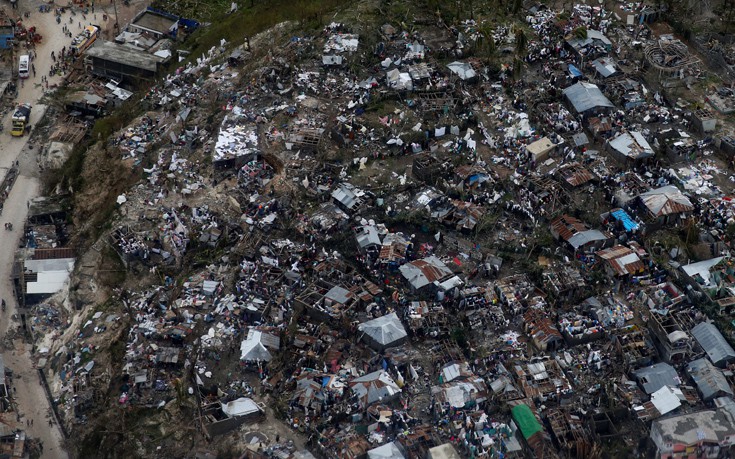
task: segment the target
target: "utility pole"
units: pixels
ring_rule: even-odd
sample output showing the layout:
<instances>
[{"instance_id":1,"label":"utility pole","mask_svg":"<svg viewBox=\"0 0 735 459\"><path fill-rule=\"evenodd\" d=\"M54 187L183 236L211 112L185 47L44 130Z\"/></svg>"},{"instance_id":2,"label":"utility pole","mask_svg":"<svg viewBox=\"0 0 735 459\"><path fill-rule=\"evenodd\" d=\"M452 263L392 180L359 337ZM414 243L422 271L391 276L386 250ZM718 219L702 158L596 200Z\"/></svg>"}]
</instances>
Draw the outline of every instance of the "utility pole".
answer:
<instances>
[{"instance_id":1,"label":"utility pole","mask_svg":"<svg viewBox=\"0 0 735 459\"><path fill-rule=\"evenodd\" d=\"M119 30L118 15L117 7L116 4L116 0L112 0L114 10L115 14L115 22L114 26L115 34L117 34Z\"/></svg>"}]
</instances>

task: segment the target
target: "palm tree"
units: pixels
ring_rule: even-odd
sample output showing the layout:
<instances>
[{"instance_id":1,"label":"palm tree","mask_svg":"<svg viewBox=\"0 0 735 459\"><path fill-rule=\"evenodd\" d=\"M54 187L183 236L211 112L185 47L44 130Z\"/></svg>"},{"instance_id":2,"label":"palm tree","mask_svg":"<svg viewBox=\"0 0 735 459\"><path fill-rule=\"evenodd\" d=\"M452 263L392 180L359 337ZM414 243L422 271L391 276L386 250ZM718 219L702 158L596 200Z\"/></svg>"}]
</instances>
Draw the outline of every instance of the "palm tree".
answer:
<instances>
[{"instance_id":1,"label":"palm tree","mask_svg":"<svg viewBox=\"0 0 735 459\"><path fill-rule=\"evenodd\" d=\"M496 44L494 38L494 32L489 23L484 23L479 27L478 31L481 35L482 49L486 57L491 58L495 54L496 50Z\"/></svg>"},{"instance_id":2,"label":"palm tree","mask_svg":"<svg viewBox=\"0 0 735 459\"><path fill-rule=\"evenodd\" d=\"M515 51L517 56L521 58L525 57L525 54L527 50L528 39L524 30L519 27L514 27L515 41Z\"/></svg>"},{"instance_id":3,"label":"palm tree","mask_svg":"<svg viewBox=\"0 0 735 459\"><path fill-rule=\"evenodd\" d=\"M574 37L580 39L586 39L588 35L586 27L582 26L576 28L573 32Z\"/></svg>"}]
</instances>

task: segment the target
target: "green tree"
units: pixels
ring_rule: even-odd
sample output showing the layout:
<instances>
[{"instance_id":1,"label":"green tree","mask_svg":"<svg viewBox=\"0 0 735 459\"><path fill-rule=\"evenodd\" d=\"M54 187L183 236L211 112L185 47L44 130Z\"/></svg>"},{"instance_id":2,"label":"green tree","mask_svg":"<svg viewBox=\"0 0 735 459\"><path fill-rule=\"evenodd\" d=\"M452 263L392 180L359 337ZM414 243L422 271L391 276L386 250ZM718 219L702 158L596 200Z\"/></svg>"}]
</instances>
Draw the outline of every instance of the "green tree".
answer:
<instances>
[{"instance_id":1,"label":"green tree","mask_svg":"<svg viewBox=\"0 0 735 459\"><path fill-rule=\"evenodd\" d=\"M480 48L482 55L489 59L494 57L497 49L494 37L494 33L493 29L491 25L487 23L483 23L478 30L481 36L480 40L481 44Z\"/></svg>"},{"instance_id":2,"label":"green tree","mask_svg":"<svg viewBox=\"0 0 735 459\"><path fill-rule=\"evenodd\" d=\"M526 35L525 30L520 27L514 27L515 43L515 50L517 57L521 58L525 57L527 50L528 42L528 38Z\"/></svg>"},{"instance_id":3,"label":"green tree","mask_svg":"<svg viewBox=\"0 0 735 459\"><path fill-rule=\"evenodd\" d=\"M574 37L580 39L586 39L588 35L586 27L582 26L576 28L573 32Z\"/></svg>"}]
</instances>

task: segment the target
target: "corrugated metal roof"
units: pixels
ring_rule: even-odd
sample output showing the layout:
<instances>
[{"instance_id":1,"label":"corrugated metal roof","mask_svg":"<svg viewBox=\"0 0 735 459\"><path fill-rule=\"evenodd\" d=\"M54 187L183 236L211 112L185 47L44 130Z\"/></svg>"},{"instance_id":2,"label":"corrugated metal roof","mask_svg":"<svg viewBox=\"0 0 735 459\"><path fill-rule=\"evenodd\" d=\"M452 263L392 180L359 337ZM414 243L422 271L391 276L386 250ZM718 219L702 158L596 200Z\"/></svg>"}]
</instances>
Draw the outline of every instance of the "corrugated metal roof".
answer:
<instances>
[{"instance_id":1,"label":"corrugated metal roof","mask_svg":"<svg viewBox=\"0 0 735 459\"><path fill-rule=\"evenodd\" d=\"M660 415L664 415L672 411L681 406L681 399L679 395L680 393L682 398L684 397L680 389L668 386L664 386L652 394L651 395L651 402Z\"/></svg>"},{"instance_id":2,"label":"corrugated metal roof","mask_svg":"<svg viewBox=\"0 0 735 459\"><path fill-rule=\"evenodd\" d=\"M589 230L586 224L579 220L569 215L561 215L553 220L551 223L551 230L559 234L560 238L568 242L575 234Z\"/></svg>"},{"instance_id":3,"label":"corrugated metal roof","mask_svg":"<svg viewBox=\"0 0 735 459\"><path fill-rule=\"evenodd\" d=\"M574 187L584 184L594 179L595 177L592 173L580 164L575 162L561 167L558 172L561 177L570 185Z\"/></svg>"},{"instance_id":4,"label":"corrugated metal roof","mask_svg":"<svg viewBox=\"0 0 735 459\"><path fill-rule=\"evenodd\" d=\"M607 57L602 57L593 61L592 60L592 65L600 75L604 78L606 78L618 72L613 60Z\"/></svg>"},{"instance_id":5,"label":"corrugated metal roof","mask_svg":"<svg viewBox=\"0 0 735 459\"><path fill-rule=\"evenodd\" d=\"M644 270L645 266L636 253L629 248L621 245L616 245L616 246L596 252L596 255L608 262L610 266L614 269L617 275L635 274Z\"/></svg>"},{"instance_id":6,"label":"corrugated metal roof","mask_svg":"<svg viewBox=\"0 0 735 459\"><path fill-rule=\"evenodd\" d=\"M716 365L721 366L726 363L735 359L735 352L715 325L706 321L697 325L691 329L691 333L707 354L711 362Z\"/></svg>"},{"instance_id":7,"label":"corrugated metal roof","mask_svg":"<svg viewBox=\"0 0 735 459\"><path fill-rule=\"evenodd\" d=\"M452 274L452 272L438 257L432 256L405 264L399 268L400 272L413 287L418 289Z\"/></svg>"},{"instance_id":8,"label":"corrugated metal roof","mask_svg":"<svg viewBox=\"0 0 735 459\"><path fill-rule=\"evenodd\" d=\"M717 368L707 359L703 358L690 362L687 367L687 371L694 381L701 394L703 400L707 401L719 395L726 394L733 396L733 392L726 378L721 371Z\"/></svg>"},{"instance_id":9,"label":"corrugated metal roof","mask_svg":"<svg viewBox=\"0 0 735 459\"><path fill-rule=\"evenodd\" d=\"M649 211L652 215L656 217L692 211L694 208L690 200L676 187L672 185L668 185L660 188L643 193L639 196L643 204Z\"/></svg>"},{"instance_id":10,"label":"corrugated metal roof","mask_svg":"<svg viewBox=\"0 0 735 459\"><path fill-rule=\"evenodd\" d=\"M354 293L340 286L334 286L325 294L325 298L327 298L340 304L345 304L355 297Z\"/></svg>"},{"instance_id":11,"label":"corrugated metal roof","mask_svg":"<svg viewBox=\"0 0 735 459\"><path fill-rule=\"evenodd\" d=\"M390 442L373 449L367 451L368 459L404 459L405 457L402 453L398 447L395 442Z\"/></svg>"},{"instance_id":12,"label":"corrugated metal roof","mask_svg":"<svg viewBox=\"0 0 735 459\"><path fill-rule=\"evenodd\" d=\"M384 346L389 346L407 337L407 333L402 323L395 312L357 325L358 329L369 336L378 343Z\"/></svg>"},{"instance_id":13,"label":"corrugated metal roof","mask_svg":"<svg viewBox=\"0 0 735 459\"><path fill-rule=\"evenodd\" d=\"M572 236L568 241L572 246L573 248L577 249L582 246L588 243L596 241L603 241L609 238L605 234L598 230L587 230L589 231L580 232Z\"/></svg>"},{"instance_id":14,"label":"corrugated metal roof","mask_svg":"<svg viewBox=\"0 0 735 459\"><path fill-rule=\"evenodd\" d=\"M677 387L680 383L678 375L675 369L667 363L662 362L635 371L634 375L641 385L647 394L651 394L666 386L672 386Z\"/></svg>"},{"instance_id":15,"label":"corrugated metal roof","mask_svg":"<svg viewBox=\"0 0 735 459\"><path fill-rule=\"evenodd\" d=\"M578 113L582 113L594 108L615 108L612 103L601 91L596 85L584 82L579 82L563 90L563 93L573 106Z\"/></svg>"},{"instance_id":16,"label":"corrugated metal roof","mask_svg":"<svg viewBox=\"0 0 735 459\"><path fill-rule=\"evenodd\" d=\"M642 135L638 132L626 132L620 134L609 142L610 147L627 157L634 160L637 160L649 158L653 156L654 152L650 145Z\"/></svg>"},{"instance_id":17,"label":"corrugated metal roof","mask_svg":"<svg viewBox=\"0 0 735 459\"><path fill-rule=\"evenodd\" d=\"M56 259L67 258L74 258L74 254L73 249L65 247L63 248L38 248L33 251L32 259L35 260Z\"/></svg>"}]
</instances>

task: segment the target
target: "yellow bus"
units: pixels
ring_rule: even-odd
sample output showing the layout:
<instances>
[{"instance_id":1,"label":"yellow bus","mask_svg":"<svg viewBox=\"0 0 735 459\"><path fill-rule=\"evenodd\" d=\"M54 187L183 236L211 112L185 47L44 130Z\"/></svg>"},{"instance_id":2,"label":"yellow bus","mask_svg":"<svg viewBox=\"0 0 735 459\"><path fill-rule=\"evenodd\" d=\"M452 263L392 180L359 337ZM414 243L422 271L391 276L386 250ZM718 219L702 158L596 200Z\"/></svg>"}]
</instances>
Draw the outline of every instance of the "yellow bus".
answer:
<instances>
[{"instance_id":1,"label":"yellow bus","mask_svg":"<svg viewBox=\"0 0 735 459\"><path fill-rule=\"evenodd\" d=\"M87 25L80 34L73 38L72 43L70 48L72 55L81 55L85 50L91 46L98 37L100 33L100 27L93 25Z\"/></svg>"}]
</instances>

